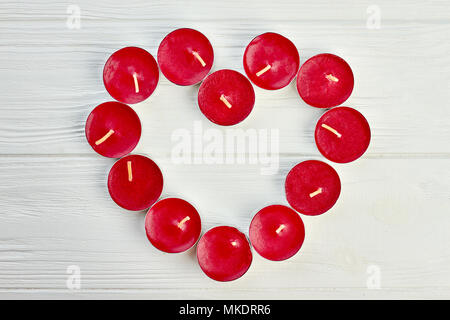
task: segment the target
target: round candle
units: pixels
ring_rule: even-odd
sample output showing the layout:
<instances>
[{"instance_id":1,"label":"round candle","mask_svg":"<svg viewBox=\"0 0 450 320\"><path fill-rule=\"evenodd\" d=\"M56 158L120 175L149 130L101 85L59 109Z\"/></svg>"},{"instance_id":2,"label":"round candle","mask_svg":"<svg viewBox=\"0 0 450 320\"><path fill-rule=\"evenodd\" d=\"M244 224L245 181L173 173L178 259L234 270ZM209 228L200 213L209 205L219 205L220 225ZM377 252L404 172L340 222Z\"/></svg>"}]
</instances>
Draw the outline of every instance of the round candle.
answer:
<instances>
[{"instance_id":1,"label":"round candle","mask_svg":"<svg viewBox=\"0 0 450 320\"><path fill-rule=\"evenodd\" d=\"M246 74L255 85L264 89L273 90L282 88L288 85L294 78L299 68L300 60L297 48L290 40L276 33L269 32L259 35L250 42L245 51L243 61Z\"/></svg>"},{"instance_id":2,"label":"round candle","mask_svg":"<svg viewBox=\"0 0 450 320\"><path fill-rule=\"evenodd\" d=\"M170 253L176 253L185 251L193 246L199 238L201 230L201 222L200 217L196 209L187 201L177 198L166 198L155 203L149 210L145 219L145 228L148 239L156 248L162 251Z\"/></svg>"},{"instance_id":3,"label":"round candle","mask_svg":"<svg viewBox=\"0 0 450 320\"><path fill-rule=\"evenodd\" d=\"M254 216L250 225L249 232L250 241L254 249L263 257L270 260L277 261L285 260L296 254L302 246L305 236L305 229L302 220L298 214L292 209L282 205L272 205L262 209Z\"/></svg>"},{"instance_id":4,"label":"round candle","mask_svg":"<svg viewBox=\"0 0 450 320\"><path fill-rule=\"evenodd\" d=\"M93 149L98 153L106 157L119 158L131 152L140 140L141 132L141 124L138 116L132 108L124 104L117 102L106 102L98 106L91 112L86 121L85 130L86 138Z\"/></svg>"},{"instance_id":5,"label":"round candle","mask_svg":"<svg viewBox=\"0 0 450 320\"><path fill-rule=\"evenodd\" d=\"M158 49L157 60L162 72L167 79L175 84L184 86L196 84L206 77L210 70L213 64L214 56L213 49L210 42L203 34L196 30L188 28L181 28L169 33L162 41Z\"/></svg>"},{"instance_id":6,"label":"round candle","mask_svg":"<svg viewBox=\"0 0 450 320\"><path fill-rule=\"evenodd\" d=\"M239 278L246 273L250 266L252 261L252 255L249 243L245 235L235 228L227 226L221 226L211 229L202 236L197 246L197 256L200 267L207 276L218 281L231 281Z\"/></svg>"},{"instance_id":7,"label":"round candle","mask_svg":"<svg viewBox=\"0 0 450 320\"><path fill-rule=\"evenodd\" d=\"M209 75L202 83L199 89L198 98L198 103L201 111L209 120L217 124L226 126L236 124L242 121L249 115L253 108L255 101L255 95L253 87L247 78L240 73L232 70L224 69L215 72Z\"/></svg>"},{"instance_id":8,"label":"round candle","mask_svg":"<svg viewBox=\"0 0 450 320\"><path fill-rule=\"evenodd\" d=\"M163 188L163 176L158 166L150 158L140 155L128 155L118 160L112 167L109 173L108 180L108 189L111 197L120 207L130 210L137 211L147 209L159 198Z\"/></svg>"},{"instance_id":9,"label":"round candle","mask_svg":"<svg viewBox=\"0 0 450 320\"><path fill-rule=\"evenodd\" d=\"M340 195L341 185L339 177L336 171L329 165L321 161L315 160L308 160L300 163L290 170L285 181L285 189L287 200L292 208L301 213L307 215L319 215L324 213L330 209L336 202Z\"/></svg>"},{"instance_id":10,"label":"round candle","mask_svg":"<svg viewBox=\"0 0 450 320\"><path fill-rule=\"evenodd\" d=\"M341 104L347 100L351 94L354 86L354 79L352 70L345 60L333 54L319 54L308 59L301 67L298 73L297 80L297 89L302 99L309 105L320 108L330 108Z\"/></svg>"},{"instance_id":11,"label":"round candle","mask_svg":"<svg viewBox=\"0 0 450 320\"><path fill-rule=\"evenodd\" d=\"M341 163L347 163L358 159L367 149L370 143L371 135L369 124L363 115L355 109L347 107L336 107L324 113L317 123L315 130L315 139L317 147L324 157L334 162Z\"/></svg>"},{"instance_id":12,"label":"round candle","mask_svg":"<svg viewBox=\"0 0 450 320\"><path fill-rule=\"evenodd\" d=\"M153 92L157 85L159 77L159 71L158 66L153 56L143 49L135 47L125 47L113 53L107 61L104 67L103 74L103 79L105 87L111 96L115 99L121 102L131 104L140 102L148 98Z\"/></svg>"}]
</instances>

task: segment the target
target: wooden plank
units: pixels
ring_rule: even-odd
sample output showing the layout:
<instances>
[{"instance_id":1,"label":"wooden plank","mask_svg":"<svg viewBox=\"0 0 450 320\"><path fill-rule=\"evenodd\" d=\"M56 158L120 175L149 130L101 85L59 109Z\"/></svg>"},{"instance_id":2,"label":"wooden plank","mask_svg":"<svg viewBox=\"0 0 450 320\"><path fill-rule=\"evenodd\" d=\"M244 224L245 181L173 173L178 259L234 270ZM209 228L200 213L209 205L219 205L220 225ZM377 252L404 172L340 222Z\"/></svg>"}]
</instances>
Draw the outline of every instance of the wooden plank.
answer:
<instances>
[{"instance_id":1,"label":"wooden plank","mask_svg":"<svg viewBox=\"0 0 450 320\"><path fill-rule=\"evenodd\" d=\"M194 249L185 254L173 255L160 253L148 243L143 228L144 214L129 213L117 207L109 198L104 181L112 161L88 157L0 157L0 206L2 210L0 217L0 297L5 298L21 296L38 297L89 297L198 298L207 296L211 298L301 298L324 297L332 298L409 297L449 296L450 292L449 249L447 244L450 239L447 229L450 208L448 159L362 159L351 165L335 166L342 179L343 189L338 203L330 212L318 217L303 217L307 230L307 238L300 254L285 262L272 263L254 255L254 262L248 274L238 281L224 284L211 281L202 274L196 262ZM258 165L174 165L169 159L155 158L163 170L165 178L164 196L182 196L196 205L203 219L203 230L222 224L235 225L245 232L253 214L265 204L285 203L283 191L284 176L303 157L283 158L279 174L271 176L259 175ZM73 293L66 288L66 269L70 264L81 267L82 289ZM381 273L381 290L367 290L368 268L371 264L377 266Z\"/></svg>"},{"instance_id":2,"label":"wooden plank","mask_svg":"<svg viewBox=\"0 0 450 320\"><path fill-rule=\"evenodd\" d=\"M68 1L36 1L29 2L3 1L0 7L0 62L2 95L0 125L0 298L223 298L247 299L422 298L450 298L448 214L450 210L450 147L449 110L450 86L450 13L448 0L366 1L343 0L338 3L327 0L300 2L296 0L270 1L158 1L78 0L81 11L81 30L71 30L66 27ZM356 79L355 91L347 103L364 113L372 126L373 140L364 158L347 165L333 165L341 175L343 190L337 205L327 214L317 217L303 217L307 228L307 239L299 255L285 262L275 263L264 260L254 253L254 263L246 277L231 283L216 283L204 277L196 263L195 250L179 255L162 254L149 244L143 230L144 213L128 213L111 202L106 189L106 175L114 160L100 157L91 150L84 139L84 121L94 106L110 99L103 86L101 76L103 64L111 52L126 45L139 45L155 55L160 41L170 30L187 26L202 30L212 42L215 52L214 70L230 68L242 71L242 55L246 45L257 34L271 30L286 35L298 45L302 62L317 53L332 52L341 55L352 65ZM274 93L256 88L257 102L251 117L237 127L243 129L279 129L279 170L270 175L261 175L264 165L238 164L229 165L175 164L170 155L176 145L173 135L183 127L194 136L194 126L229 132L208 122L199 111L196 104L197 87L177 87L161 76L159 87L149 101L133 106L143 121L143 137L135 152L149 154L162 168L165 178L164 196L180 196L190 201L200 210L205 230L216 225L230 224L246 232L253 214L263 206L275 203L285 204L283 185L286 174L297 162L311 158L321 159L313 142L314 124L323 111L306 106L299 98L294 84ZM70 265L81 267L81 290L69 290L66 285ZM374 5L381 10L381 29L366 28L369 7ZM367 287L374 271L379 270L380 290Z\"/></svg>"},{"instance_id":3,"label":"wooden plank","mask_svg":"<svg viewBox=\"0 0 450 320\"><path fill-rule=\"evenodd\" d=\"M214 45L216 56L214 69L231 68L242 71L242 54L246 45L255 35L268 30L278 31L290 37L298 46L302 61L319 52L334 52L346 58L354 69L356 86L353 94L346 104L355 107L365 114L372 126L373 141L367 155L415 153L450 154L450 130L447 124L450 114L446 101L450 101L450 59L449 54L450 16L447 1L438 1L426 6L420 1L391 3L382 1L382 28L377 30L366 29L367 3L348 1L343 6L331 5L326 1L299 5L296 1L289 1L283 6L255 8L255 4L235 2L220 5L202 2L185 5L167 1L147 3L135 1L135 6L118 2L80 3L82 11L82 29L70 30L65 27L66 2L21 4L4 3L5 10L0 14L0 27L3 32L0 47L0 68L2 72L2 125L0 129L0 154L93 154L84 138L84 121L95 105L111 99L104 89L101 78L102 67L109 54L120 47L133 44L142 46L155 55L161 39L174 28L187 25L198 28L206 33ZM272 92L257 89L257 101L254 111L240 128L280 128L280 153L317 155L312 136L315 122L323 111L305 105L300 99L293 83L283 90ZM173 85L162 76L158 91L147 101L135 106L145 126L142 140L136 151L151 151L163 156L169 154L170 138L176 128L192 128L194 120L201 120L205 127L224 129L209 123L199 111L196 102L197 86L185 88Z\"/></svg>"}]
</instances>

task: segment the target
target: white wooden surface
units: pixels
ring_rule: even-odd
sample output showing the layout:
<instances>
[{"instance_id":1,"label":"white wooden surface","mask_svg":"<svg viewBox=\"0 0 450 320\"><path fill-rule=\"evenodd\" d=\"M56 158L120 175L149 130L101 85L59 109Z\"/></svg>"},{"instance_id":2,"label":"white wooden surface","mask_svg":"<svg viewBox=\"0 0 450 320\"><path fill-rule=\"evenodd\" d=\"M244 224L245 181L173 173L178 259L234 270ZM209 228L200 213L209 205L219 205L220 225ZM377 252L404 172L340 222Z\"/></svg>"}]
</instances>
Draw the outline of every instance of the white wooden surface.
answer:
<instances>
[{"instance_id":1,"label":"white wooden surface","mask_svg":"<svg viewBox=\"0 0 450 320\"><path fill-rule=\"evenodd\" d=\"M305 1L159 1L145 0L12 1L0 0L0 82L1 86L0 121L0 298L283 298L290 299L331 298L450 298L450 128L450 1L323 0ZM114 50L127 45L138 45L155 54L160 41L170 30L185 26L199 29L209 37L215 49L215 69L230 68L243 71L241 62L244 48L253 37L265 31L279 32L293 40L299 49L302 62L316 53L332 52L344 57L354 69L356 81L354 93L346 104L359 110L369 119L374 137L365 157L348 165L334 165L342 178L343 190L337 205L328 213L318 217L304 217L308 235L300 254L285 262L275 263L264 260L255 253L252 268L242 279L229 283L217 283L205 277L197 266L194 249L185 254L172 255L160 253L147 242L143 229L144 215L126 212L110 201L106 186L106 175L114 160L101 158L91 150L84 138L84 120L94 106L110 99L102 84L101 73L104 62ZM196 104L196 87L177 87L162 77L157 92L147 101L134 107L144 124L143 137L135 152L148 154L161 165L165 178L164 196L175 195L191 200L200 211L206 229L219 224L232 224L246 232L252 215L265 204L285 203L283 188L285 175L294 164L305 159L321 159L313 141L313 128L322 111L307 106L300 100L293 84L283 90L271 92L256 89L257 103L253 113L239 128L280 128L280 170L276 175L263 176L258 165L175 165L170 158L172 132L179 128L191 129L195 120L200 120L204 128L217 128L203 117ZM81 30L66 28L67 8L72 3L81 8ZM71 264L81 267L81 290L68 290L66 270ZM372 4L381 10L381 29L367 29L368 8ZM367 285L371 264L380 270L381 289L370 289Z\"/></svg>"}]
</instances>

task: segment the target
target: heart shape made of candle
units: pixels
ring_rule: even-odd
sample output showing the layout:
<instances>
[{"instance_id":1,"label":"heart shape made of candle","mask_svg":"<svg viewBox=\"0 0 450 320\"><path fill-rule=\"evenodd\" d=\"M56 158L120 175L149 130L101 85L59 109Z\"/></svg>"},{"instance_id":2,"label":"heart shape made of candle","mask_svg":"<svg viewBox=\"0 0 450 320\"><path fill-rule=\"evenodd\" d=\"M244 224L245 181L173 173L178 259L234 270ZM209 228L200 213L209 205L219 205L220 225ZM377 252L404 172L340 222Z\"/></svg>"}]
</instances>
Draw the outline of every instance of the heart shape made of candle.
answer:
<instances>
[{"instance_id":1,"label":"heart shape made of candle","mask_svg":"<svg viewBox=\"0 0 450 320\"><path fill-rule=\"evenodd\" d=\"M155 248L168 253L176 253L185 251L197 244L197 260L202 271L209 277L218 281L229 281L238 279L246 273L252 262L252 247L263 257L269 260L278 261L289 259L299 251L305 238L305 228L299 213L313 216L325 213L335 204L340 194L341 186L339 175L330 165L318 160L307 160L296 165L286 177L285 190L287 201L293 209L282 205L270 205L257 212L249 227L249 238L237 229L229 226L216 226L201 236L201 220L196 208L186 201L178 198L165 198L158 201L163 189L163 175L156 163L146 156L129 154L138 143L141 133L141 123L136 113L124 103L135 103L143 101L151 95L158 84L159 72L158 64L151 54L143 49L135 47L126 47L115 52L106 62L103 75L105 87L112 97L121 102L109 102L101 104L91 112L86 122L86 138L96 152L107 157L120 158L109 171L107 187L111 197L119 206L128 210L138 211L150 208L145 219L145 229L148 239ZM316 144L321 154L331 161L339 163L350 162L358 158L366 151L370 141L370 127L364 116L352 108L339 106L350 96L353 89L353 74L348 64L341 58L331 54L320 54L306 61L301 68L298 51L292 42L279 34L268 32L254 38L245 50L243 63L245 71L250 80L237 71L225 69L208 74L212 68L214 55L211 43L202 33L187 27L172 32L163 39L158 51L158 61L165 76L172 82L179 85L191 85L202 81L198 94L198 104L202 112L209 120L218 125L235 125L248 117L255 103L255 94L251 83L268 90L275 90L287 86L297 74L297 87L300 97L309 105L320 108L334 107L323 115L318 121L315 132Z\"/></svg>"}]
</instances>

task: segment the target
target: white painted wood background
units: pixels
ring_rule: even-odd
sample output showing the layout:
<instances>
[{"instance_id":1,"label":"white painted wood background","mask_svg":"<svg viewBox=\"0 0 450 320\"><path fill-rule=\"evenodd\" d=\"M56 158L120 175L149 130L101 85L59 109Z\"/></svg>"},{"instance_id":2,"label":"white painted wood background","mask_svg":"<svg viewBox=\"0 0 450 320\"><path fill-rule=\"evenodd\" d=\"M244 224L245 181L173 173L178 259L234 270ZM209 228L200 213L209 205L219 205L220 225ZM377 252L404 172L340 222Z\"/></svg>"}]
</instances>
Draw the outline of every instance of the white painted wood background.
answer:
<instances>
[{"instance_id":1,"label":"white painted wood background","mask_svg":"<svg viewBox=\"0 0 450 320\"><path fill-rule=\"evenodd\" d=\"M142 298L147 299L248 298L285 299L394 298L450 298L450 54L450 1L323 0L305 1L172 1L134 0L12 1L0 0L0 298ZM346 104L360 110L371 123L373 138L370 148L363 158L351 164L334 165L341 177L343 188L338 204L328 213L318 217L303 217L307 228L307 238L300 253L288 261L276 263L262 259L255 252L253 266L244 277L232 283L217 283L204 276L197 264L194 250L181 254L164 254L154 249L146 239L143 228L144 214L129 213L119 208L110 200L106 187L106 175L113 161L95 154L84 139L84 124L88 113L98 104L111 99L103 87L101 74L104 62L112 52L126 45L138 45L156 55L158 44L167 33L178 27L193 27L205 33L212 42L215 52L215 69L230 68L242 71L242 55L245 47L253 37L266 31L275 31L287 36L298 46L302 62L320 52L331 52L343 56L353 68L356 80L354 92ZM257 165L176 165L171 162L171 134L178 128L191 129L195 120L200 120L204 128L220 128L207 121L196 105L197 87L177 87L162 76L157 92L145 102L134 106L143 124L143 136L135 152L149 154L161 167L166 178L163 196L172 195L187 198L199 209L206 229L219 224L232 224L246 232L252 215L263 206L272 203L286 203L283 188L285 176L292 166L305 159L322 159L314 144L313 131L316 121L323 111L305 105L298 96L294 83L281 91L271 92L256 89L257 103L253 113L239 128L280 128L280 170L276 175L262 176ZM81 267L81 290L70 290L66 287L67 269L71 264ZM68 5L78 5L81 10L81 30L66 27ZM381 11L381 29L367 29L368 9L373 4ZM367 287L371 264L380 270L381 289L371 289Z\"/></svg>"}]
</instances>

